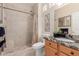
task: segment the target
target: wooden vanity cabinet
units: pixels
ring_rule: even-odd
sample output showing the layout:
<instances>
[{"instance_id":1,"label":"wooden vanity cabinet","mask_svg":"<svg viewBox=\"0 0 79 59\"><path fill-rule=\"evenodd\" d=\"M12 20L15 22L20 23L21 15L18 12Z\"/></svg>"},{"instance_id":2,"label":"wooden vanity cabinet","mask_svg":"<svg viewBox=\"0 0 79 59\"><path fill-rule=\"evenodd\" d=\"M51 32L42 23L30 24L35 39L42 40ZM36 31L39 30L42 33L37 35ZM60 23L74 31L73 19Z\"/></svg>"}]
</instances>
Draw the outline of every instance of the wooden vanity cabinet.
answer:
<instances>
[{"instance_id":1,"label":"wooden vanity cabinet","mask_svg":"<svg viewBox=\"0 0 79 59\"><path fill-rule=\"evenodd\" d=\"M48 56L54 56L58 55L57 51L58 53L57 48L57 44L54 42L49 40L45 40L45 55Z\"/></svg>"},{"instance_id":2,"label":"wooden vanity cabinet","mask_svg":"<svg viewBox=\"0 0 79 59\"><path fill-rule=\"evenodd\" d=\"M60 51L70 56L79 56L79 51L66 47L62 45L59 45L60 49Z\"/></svg>"},{"instance_id":3,"label":"wooden vanity cabinet","mask_svg":"<svg viewBox=\"0 0 79 59\"><path fill-rule=\"evenodd\" d=\"M60 45L55 42L49 40L45 40L45 55L48 56L68 56L66 54L60 51ZM61 49L63 50L62 47Z\"/></svg>"},{"instance_id":4,"label":"wooden vanity cabinet","mask_svg":"<svg viewBox=\"0 0 79 59\"><path fill-rule=\"evenodd\" d=\"M56 56L57 54L57 50L52 48L53 47L47 46L45 47L46 51L45 49L45 55L48 56Z\"/></svg>"},{"instance_id":5,"label":"wooden vanity cabinet","mask_svg":"<svg viewBox=\"0 0 79 59\"><path fill-rule=\"evenodd\" d=\"M79 51L77 50L72 49L63 45L57 43L50 40L45 40L45 55L48 56L79 56Z\"/></svg>"},{"instance_id":6,"label":"wooden vanity cabinet","mask_svg":"<svg viewBox=\"0 0 79 59\"><path fill-rule=\"evenodd\" d=\"M58 56L69 56L61 52L59 52Z\"/></svg>"},{"instance_id":7,"label":"wooden vanity cabinet","mask_svg":"<svg viewBox=\"0 0 79 59\"><path fill-rule=\"evenodd\" d=\"M57 49L57 43L54 42L49 40L45 40L45 46L50 46L52 48Z\"/></svg>"}]
</instances>

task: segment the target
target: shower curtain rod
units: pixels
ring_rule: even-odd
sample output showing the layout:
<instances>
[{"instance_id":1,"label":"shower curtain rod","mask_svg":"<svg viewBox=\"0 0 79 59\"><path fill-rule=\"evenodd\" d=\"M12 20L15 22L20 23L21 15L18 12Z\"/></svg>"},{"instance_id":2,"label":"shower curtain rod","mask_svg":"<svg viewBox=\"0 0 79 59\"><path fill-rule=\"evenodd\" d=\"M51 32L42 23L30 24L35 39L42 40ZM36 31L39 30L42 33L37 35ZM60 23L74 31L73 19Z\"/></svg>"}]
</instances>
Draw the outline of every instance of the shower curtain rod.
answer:
<instances>
[{"instance_id":1,"label":"shower curtain rod","mask_svg":"<svg viewBox=\"0 0 79 59\"><path fill-rule=\"evenodd\" d=\"M24 13L28 14L33 15L32 13L28 12L26 12L14 9L6 7L4 7L0 6L1 8L11 10Z\"/></svg>"}]
</instances>

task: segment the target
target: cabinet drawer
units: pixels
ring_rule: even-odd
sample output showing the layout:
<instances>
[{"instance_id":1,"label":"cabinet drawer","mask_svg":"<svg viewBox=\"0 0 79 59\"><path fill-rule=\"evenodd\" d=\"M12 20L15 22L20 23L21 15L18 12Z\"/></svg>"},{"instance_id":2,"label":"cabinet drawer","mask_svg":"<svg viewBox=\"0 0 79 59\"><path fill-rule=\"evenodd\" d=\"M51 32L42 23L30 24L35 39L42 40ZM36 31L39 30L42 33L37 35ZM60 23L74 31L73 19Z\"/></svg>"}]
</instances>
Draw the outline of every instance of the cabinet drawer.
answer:
<instances>
[{"instance_id":1,"label":"cabinet drawer","mask_svg":"<svg viewBox=\"0 0 79 59\"><path fill-rule=\"evenodd\" d=\"M62 45L60 45L60 51L66 54L71 55L70 52L71 54L71 49Z\"/></svg>"},{"instance_id":2,"label":"cabinet drawer","mask_svg":"<svg viewBox=\"0 0 79 59\"><path fill-rule=\"evenodd\" d=\"M53 42L54 41L45 40L45 45L47 45L53 48L57 49L57 43Z\"/></svg>"},{"instance_id":3,"label":"cabinet drawer","mask_svg":"<svg viewBox=\"0 0 79 59\"><path fill-rule=\"evenodd\" d=\"M48 56L56 56L57 54L57 50L54 49L49 46L45 46L45 55Z\"/></svg>"},{"instance_id":4,"label":"cabinet drawer","mask_svg":"<svg viewBox=\"0 0 79 59\"><path fill-rule=\"evenodd\" d=\"M67 56L67 55L61 52L60 51L59 56Z\"/></svg>"},{"instance_id":5,"label":"cabinet drawer","mask_svg":"<svg viewBox=\"0 0 79 59\"><path fill-rule=\"evenodd\" d=\"M74 56L79 56L79 51L72 49L70 54Z\"/></svg>"},{"instance_id":6,"label":"cabinet drawer","mask_svg":"<svg viewBox=\"0 0 79 59\"><path fill-rule=\"evenodd\" d=\"M79 51L66 47L62 45L60 45L60 51L71 56L79 56Z\"/></svg>"}]
</instances>

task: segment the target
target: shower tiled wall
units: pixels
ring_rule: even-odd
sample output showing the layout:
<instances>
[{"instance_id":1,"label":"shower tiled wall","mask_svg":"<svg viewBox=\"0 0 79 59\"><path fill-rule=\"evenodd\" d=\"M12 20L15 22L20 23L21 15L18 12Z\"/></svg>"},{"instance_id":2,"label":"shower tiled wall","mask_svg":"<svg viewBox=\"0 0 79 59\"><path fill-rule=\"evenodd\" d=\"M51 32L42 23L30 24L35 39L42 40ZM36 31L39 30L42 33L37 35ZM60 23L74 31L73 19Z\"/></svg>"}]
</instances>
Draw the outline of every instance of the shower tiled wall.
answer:
<instances>
[{"instance_id":1,"label":"shower tiled wall","mask_svg":"<svg viewBox=\"0 0 79 59\"><path fill-rule=\"evenodd\" d=\"M7 42L6 40L7 48L5 49L11 51L18 47L21 47L27 45L27 46L31 44L32 40L33 26L33 22L32 24L33 20L33 16L30 14L32 14L31 10L32 12L32 5L28 4L24 4L18 3L19 4L15 3L5 3L4 6L3 10L4 12L3 11L4 17L3 15L4 19L4 23L6 31L6 38Z\"/></svg>"}]
</instances>

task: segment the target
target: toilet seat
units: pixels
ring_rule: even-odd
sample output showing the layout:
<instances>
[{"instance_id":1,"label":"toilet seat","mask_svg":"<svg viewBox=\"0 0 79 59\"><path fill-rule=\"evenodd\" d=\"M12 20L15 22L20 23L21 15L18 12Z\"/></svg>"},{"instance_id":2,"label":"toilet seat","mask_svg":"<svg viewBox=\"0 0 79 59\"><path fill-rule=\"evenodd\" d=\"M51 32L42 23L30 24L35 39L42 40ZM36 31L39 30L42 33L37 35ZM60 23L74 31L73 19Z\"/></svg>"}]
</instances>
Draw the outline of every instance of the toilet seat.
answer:
<instances>
[{"instance_id":1,"label":"toilet seat","mask_svg":"<svg viewBox=\"0 0 79 59\"><path fill-rule=\"evenodd\" d=\"M32 45L34 49L38 49L44 47L44 43L40 42L36 43Z\"/></svg>"}]
</instances>

